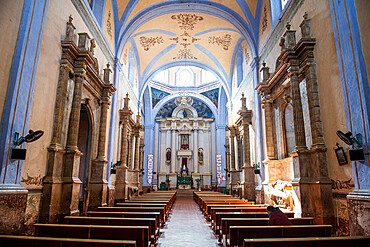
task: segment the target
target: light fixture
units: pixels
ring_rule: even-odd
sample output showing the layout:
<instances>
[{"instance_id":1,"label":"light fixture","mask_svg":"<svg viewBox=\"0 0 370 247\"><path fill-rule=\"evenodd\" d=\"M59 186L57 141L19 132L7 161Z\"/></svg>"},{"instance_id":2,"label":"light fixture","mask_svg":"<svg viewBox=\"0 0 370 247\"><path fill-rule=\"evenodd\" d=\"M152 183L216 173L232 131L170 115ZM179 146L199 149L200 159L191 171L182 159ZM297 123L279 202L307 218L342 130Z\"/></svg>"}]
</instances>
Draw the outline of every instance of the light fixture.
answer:
<instances>
[{"instance_id":1,"label":"light fixture","mask_svg":"<svg viewBox=\"0 0 370 247\"><path fill-rule=\"evenodd\" d=\"M31 130L29 130L29 132L26 136L22 137L24 136L19 137L19 133L17 132L15 132L15 139L14 144L15 146L19 146L25 142L30 143L28 142L33 142L39 139L44 133L44 131L40 130L35 131Z\"/></svg>"},{"instance_id":2,"label":"light fixture","mask_svg":"<svg viewBox=\"0 0 370 247\"><path fill-rule=\"evenodd\" d=\"M343 133L343 132L339 130L337 131L336 132L337 136L345 143L348 145L353 145L353 144L357 147L361 148L362 146L362 135L360 133L356 134L356 137L352 137L352 132L348 131L347 133Z\"/></svg>"}]
</instances>

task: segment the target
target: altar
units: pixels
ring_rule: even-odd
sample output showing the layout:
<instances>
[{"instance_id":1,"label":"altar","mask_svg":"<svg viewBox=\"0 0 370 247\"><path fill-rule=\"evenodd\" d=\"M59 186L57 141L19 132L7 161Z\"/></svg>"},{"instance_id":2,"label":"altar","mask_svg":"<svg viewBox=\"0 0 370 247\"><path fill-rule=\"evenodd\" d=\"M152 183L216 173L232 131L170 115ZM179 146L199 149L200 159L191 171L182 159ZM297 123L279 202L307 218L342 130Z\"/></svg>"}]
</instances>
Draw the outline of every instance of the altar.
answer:
<instances>
[{"instance_id":1,"label":"altar","mask_svg":"<svg viewBox=\"0 0 370 247\"><path fill-rule=\"evenodd\" d=\"M178 189L191 189L192 185L192 177L188 176L184 177L177 176L179 177L177 177Z\"/></svg>"}]
</instances>

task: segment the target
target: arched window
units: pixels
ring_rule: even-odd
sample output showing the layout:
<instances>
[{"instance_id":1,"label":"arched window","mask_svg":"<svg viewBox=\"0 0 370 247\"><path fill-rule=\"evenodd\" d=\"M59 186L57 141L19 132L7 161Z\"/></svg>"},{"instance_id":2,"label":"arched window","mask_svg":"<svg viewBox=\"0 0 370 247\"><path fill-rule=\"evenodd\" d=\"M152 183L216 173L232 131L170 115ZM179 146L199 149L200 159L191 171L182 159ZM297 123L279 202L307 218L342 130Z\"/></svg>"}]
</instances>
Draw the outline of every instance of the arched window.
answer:
<instances>
[{"instance_id":1,"label":"arched window","mask_svg":"<svg viewBox=\"0 0 370 247\"><path fill-rule=\"evenodd\" d=\"M285 153L286 157L287 157L289 153L293 152L295 148L295 139L294 126L293 111L293 107L291 103L287 103L284 109L283 118L284 135L285 147Z\"/></svg>"},{"instance_id":2,"label":"arched window","mask_svg":"<svg viewBox=\"0 0 370 247\"><path fill-rule=\"evenodd\" d=\"M177 71L176 76L176 84L177 86L188 87L194 86L194 73L190 68L186 67L182 67Z\"/></svg>"}]
</instances>

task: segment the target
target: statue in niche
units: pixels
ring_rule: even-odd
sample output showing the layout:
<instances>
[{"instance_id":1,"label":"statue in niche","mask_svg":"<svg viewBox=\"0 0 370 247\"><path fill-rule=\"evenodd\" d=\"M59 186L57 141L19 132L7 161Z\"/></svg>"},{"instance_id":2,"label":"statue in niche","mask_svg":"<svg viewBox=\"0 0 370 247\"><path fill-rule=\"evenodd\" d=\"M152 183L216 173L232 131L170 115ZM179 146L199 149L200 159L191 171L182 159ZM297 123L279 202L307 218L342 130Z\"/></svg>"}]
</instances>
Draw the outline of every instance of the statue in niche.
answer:
<instances>
[{"instance_id":1,"label":"statue in niche","mask_svg":"<svg viewBox=\"0 0 370 247\"><path fill-rule=\"evenodd\" d=\"M183 110L183 117L186 118L187 118L187 114L186 110Z\"/></svg>"},{"instance_id":2,"label":"statue in niche","mask_svg":"<svg viewBox=\"0 0 370 247\"><path fill-rule=\"evenodd\" d=\"M171 148L167 148L166 155L166 162L169 163L171 159Z\"/></svg>"},{"instance_id":3,"label":"statue in niche","mask_svg":"<svg viewBox=\"0 0 370 247\"><path fill-rule=\"evenodd\" d=\"M203 161L203 148L199 148L198 153L199 163L201 163L202 165Z\"/></svg>"}]
</instances>

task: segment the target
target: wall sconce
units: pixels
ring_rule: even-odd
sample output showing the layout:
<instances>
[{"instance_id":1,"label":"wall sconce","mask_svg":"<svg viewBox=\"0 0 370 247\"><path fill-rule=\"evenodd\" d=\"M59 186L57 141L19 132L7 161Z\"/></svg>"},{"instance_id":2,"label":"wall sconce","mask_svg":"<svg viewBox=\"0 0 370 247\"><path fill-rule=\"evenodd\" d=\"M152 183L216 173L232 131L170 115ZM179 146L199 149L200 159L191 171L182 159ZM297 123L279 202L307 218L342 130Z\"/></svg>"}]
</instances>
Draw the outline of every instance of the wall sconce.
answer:
<instances>
[{"instance_id":1,"label":"wall sconce","mask_svg":"<svg viewBox=\"0 0 370 247\"><path fill-rule=\"evenodd\" d=\"M362 136L359 132L355 137L352 136L352 132L348 131L347 133L343 133L343 132L339 130L337 131L336 132L337 136L345 143L348 145L354 145L359 148L357 149L350 149L349 152L349 156L351 161L364 161L365 159L365 155L369 155L369 153L365 153L363 149L362 148Z\"/></svg>"},{"instance_id":2,"label":"wall sconce","mask_svg":"<svg viewBox=\"0 0 370 247\"><path fill-rule=\"evenodd\" d=\"M19 133L17 132L15 132L14 139L14 143L12 143L16 146L19 146L23 144L25 142L29 142L27 143L33 142L41 138L44 133L44 131L40 130L35 131L31 130L29 130L29 132L26 136L22 137L24 136L19 137ZM10 159L15 160L25 160L26 156L26 149L18 148L11 148L11 152Z\"/></svg>"},{"instance_id":3,"label":"wall sconce","mask_svg":"<svg viewBox=\"0 0 370 247\"><path fill-rule=\"evenodd\" d=\"M19 137L19 133L17 132L15 132L15 139L14 144L15 146L19 146L25 142L33 142L39 139L44 133L44 131L40 130L35 131L31 130L29 130L29 134L23 137Z\"/></svg>"},{"instance_id":4,"label":"wall sconce","mask_svg":"<svg viewBox=\"0 0 370 247\"><path fill-rule=\"evenodd\" d=\"M122 163L121 159L120 161L118 161L114 164L111 165L111 174L116 174L116 169L115 168L116 166L120 166Z\"/></svg>"}]
</instances>

